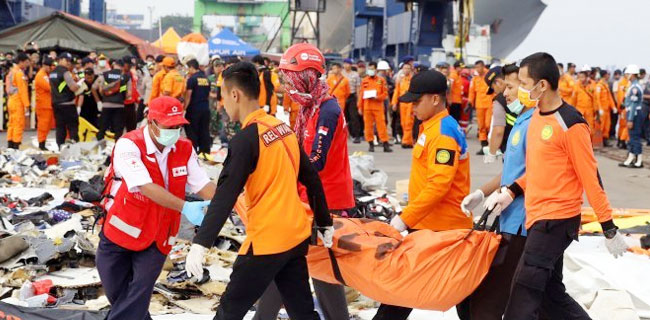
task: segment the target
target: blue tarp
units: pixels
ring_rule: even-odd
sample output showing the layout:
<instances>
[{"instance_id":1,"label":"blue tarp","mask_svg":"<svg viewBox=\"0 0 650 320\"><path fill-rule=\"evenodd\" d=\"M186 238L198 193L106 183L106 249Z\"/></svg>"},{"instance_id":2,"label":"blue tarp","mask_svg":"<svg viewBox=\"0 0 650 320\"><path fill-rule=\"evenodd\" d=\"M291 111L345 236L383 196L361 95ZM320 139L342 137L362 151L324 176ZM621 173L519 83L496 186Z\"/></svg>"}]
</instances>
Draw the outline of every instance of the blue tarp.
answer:
<instances>
[{"instance_id":1,"label":"blue tarp","mask_svg":"<svg viewBox=\"0 0 650 320\"><path fill-rule=\"evenodd\" d=\"M224 28L221 32L209 39L209 55L219 55L223 57L228 56L253 56L259 54L260 50L246 43L237 36L228 28Z\"/></svg>"}]
</instances>

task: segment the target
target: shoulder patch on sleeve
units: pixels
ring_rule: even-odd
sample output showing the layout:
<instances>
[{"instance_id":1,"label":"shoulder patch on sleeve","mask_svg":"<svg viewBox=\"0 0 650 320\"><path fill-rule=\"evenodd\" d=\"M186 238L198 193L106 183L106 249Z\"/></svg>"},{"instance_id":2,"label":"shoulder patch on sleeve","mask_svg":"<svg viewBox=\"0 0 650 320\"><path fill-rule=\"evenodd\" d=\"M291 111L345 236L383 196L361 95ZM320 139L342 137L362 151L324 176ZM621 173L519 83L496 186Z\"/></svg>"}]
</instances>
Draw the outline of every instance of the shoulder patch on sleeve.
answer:
<instances>
[{"instance_id":1,"label":"shoulder patch on sleeve","mask_svg":"<svg viewBox=\"0 0 650 320\"><path fill-rule=\"evenodd\" d=\"M565 103L556 111L556 117L558 121L565 131L577 124L588 124L584 118L580 112L574 107L566 103Z\"/></svg>"},{"instance_id":2,"label":"shoulder patch on sleeve","mask_svg":"<svg viewBox=\"0 0 650 320\"><path fill-rule=\"evenodd\" d=\"M435 164L437 164L453 166L455 157L455 151L453 150L441 148L437 148L436 151L435 160Z\"/></svg>"}]
</instances>

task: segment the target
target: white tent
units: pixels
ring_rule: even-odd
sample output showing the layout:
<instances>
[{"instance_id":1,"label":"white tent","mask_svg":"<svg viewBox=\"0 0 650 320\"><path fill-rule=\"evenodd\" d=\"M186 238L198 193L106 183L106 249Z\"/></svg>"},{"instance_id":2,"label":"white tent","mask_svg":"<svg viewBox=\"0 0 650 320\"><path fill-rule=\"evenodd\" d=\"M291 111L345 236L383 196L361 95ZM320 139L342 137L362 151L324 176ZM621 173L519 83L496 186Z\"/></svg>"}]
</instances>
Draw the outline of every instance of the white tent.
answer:
<instances>
[{"instance_id":1,"label":"white tent","mask_svg":"<svg viewBox=\"0 0 650 320\"><path fill-rule=\"evenodd\" d=\"M553 55L558 62L572 62L578 65L586 64L608 68L616 67L621 68L629 64L636 64L642 66L650 66L650 44L649 40L650 22L648 15L650 11L650 1L644 0L545 0L548 5L529 34L521 44L507 56L507 60L515 61L535 52L546 51Z\"/></svg>"}]
</instances>

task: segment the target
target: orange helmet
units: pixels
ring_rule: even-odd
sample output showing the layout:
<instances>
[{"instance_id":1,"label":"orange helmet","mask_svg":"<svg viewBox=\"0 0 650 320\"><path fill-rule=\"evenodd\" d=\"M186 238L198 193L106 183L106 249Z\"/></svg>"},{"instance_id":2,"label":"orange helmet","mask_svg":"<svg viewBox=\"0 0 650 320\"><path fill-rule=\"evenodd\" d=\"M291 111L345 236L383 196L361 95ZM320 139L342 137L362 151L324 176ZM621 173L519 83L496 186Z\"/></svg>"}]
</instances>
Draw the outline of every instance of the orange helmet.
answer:
<instances>
[{"instance_id":1,"label":"orange helmet","mask_svg":"<svg viewBox=\"0 0 650 320\"><path fill-rule=\"evenodd\" d=\"M308 43L299 43L288 48L282 56L279 67L281 70L298 71L302 71L309 68L312 68L324 75L325 69L324 67L325 61L324 57L318 48Z\"/></svg>"}]
</instances>

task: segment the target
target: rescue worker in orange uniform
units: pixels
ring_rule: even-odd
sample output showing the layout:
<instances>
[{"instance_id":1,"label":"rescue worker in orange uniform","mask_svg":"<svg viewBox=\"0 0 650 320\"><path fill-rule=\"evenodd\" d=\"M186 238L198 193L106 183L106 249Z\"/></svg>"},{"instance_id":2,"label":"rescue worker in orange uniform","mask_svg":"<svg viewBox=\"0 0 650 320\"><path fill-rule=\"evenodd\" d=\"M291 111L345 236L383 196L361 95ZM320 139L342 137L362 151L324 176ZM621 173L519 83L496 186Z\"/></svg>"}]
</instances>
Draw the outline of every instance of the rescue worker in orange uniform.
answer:
<instances>
[{"instance_id":1,"label":"rescue worker in orange uniform","mask_svg":"<svg viewBox=\"0 0 650 320\"><path fill-rule=\"evenodd\" d=\"M188 122L183 115L183 105L176 99L169 97L160 97L150 101L147 126L129 132L117 140L113 152L112 161L105 176L107 201L102 206L108 211L102 229L96 257L96 265L111 308L106 320L131 319L151 319L148 310L154 285L159 276L166 258L176 241L182 214L194 225L201 225L204 217L204 209L210 201L185 201L186 189L204 199L212 199L217 188L200 166L191 141L180 137L181 127Z\"/></svg>"},{"instance_id":2,"label":"rescue worker in orange uniform","mask_svg":"<svg viewBox=\"0 0 650 320\"><path fill-rule=\"evenodd\" d=\"M9 97L7 106L8 110L8 119L7 134L8 148L19 149L22 139L25 123L26 112L30 107L29 92L27 80L24 71L30 63L29 57L24 53L19 53L16 57L14 65L5 80L6 84L6 92Z\"/></svg>"},{"instance_id":3,"label":"rescue worker in orange uniform","mask_svg":"<svg viewBox=\"0 0 650 320\"><path fill-rule=\"evenodd\" d=\"M345 108L345 102L350 94L350 87L348 79L341 73L342 69L342 65L336 62L331 65L330 74L327 79L327 83L329 87L328 93L336 98L342 110L346 109Z\"/></svg>"},{"instance_id":4,"label":"rescue worker in orange uniform","mask_svg":"<svg viewBox=\"0 0 650 320\"><path fill-rule=\"evenodd\" d=\"M399 99L403 102L413 103L415 116L422 121L423 130L419 136L412 152L412 166L409 184L409 203L400 215L396 215L389 224L399 231L426 229L437 231L460 229L470 229L472 225L471 213L465 214L459 206L470 189L470 161L465 136L457 121L447 111L446 95L448 86L446 77L438 71L428 70L416 74L412 79L408 92ZM413 309L382 304L373 320L406 320Z\"/></svg>"},{"instance_id":5,"label":"rescue worker in orange uniform","mask_svg":"<svg viewBox=\"0 0 650 320\"><path fill-rule=\"evenodd\" d=\"M286 124L259 108L258 100L260 87L259 76L255 66L248 62L240 62L223 71L223 96L226 109L232 121L241 121L243 129L230 141L228 154L218 184L218 190L211 202L204 220L195 237L186 261L187 275L200 276L204 274L203 262L205 254L213 245L220 231L227 220L240 194L244 188L247 207L247 234L234 265L232 275L218 306L214 320L242 319L273 280L277 285L289 315L293 319L319 319L312 298L306 257L312 232L312 221L302 204L298 192L298 181L306 187L318 236L326 247L331 247L334 230L319 175L298 143L297 136Z\"/></svg>"},{"instance_id":6,"label":"rescue worker in orange uniform","mask_svg":"<svg viewBox=\"0 0 650 320\"><path fill-rule=\"evenodd\" d=\"M389 137L387 131L384 106L384 102L388 97L388 90L386 81L381 77L377 76L377 62L370 62L366 71L366 75L361 82L358 95L358 101L357 105L359 110L359 114L363 116L364 124L364 133L366 141L369 143L369 152L374 152L374 134L375 124L380 141L383 144L384 152L393 152L388 141Z\"/></svg>"},{"instance_id":7,"label":"rescue worker in orange uniform","mask_svg":"<svg viewBox=\"0 0 650 320\"><path fill-rule=\"evenodd\" d=\"M35 100L35 109L37 121L37 137L39 144L39 149L46 150L45 145L48 133L54 126L54 115L52 107L52 103L49 78L49 74L53 68L54 62L50 57L44 58L42 67L37 73L34 80Z\"/></svg>"},{"instance_id":8,"label":"rescue worker in orange uniform","mask_svg":"<svg viewBox=\"0 0 650 320\"><path fill-rule=\"evenodd\" d=\"M400 102L398 98L407 93L408 91L413 74L412 67L409 63L404 63L401 70L401 75L397 82L391 102L392 108L395 111L399 110L400 121L403 132L402 144L402 148L413 148L413 124L414 120L413 115L413 107L412 103Z\"/></svg>"},{"instance_id":9,"label":"rescue worker in orange uniform","mask_svg":"<svg viewBox=\"0 0 650 320\"><path fill-rule=\"evenodd\" d=\"M629 80L630 74L626 69L623 77L621 77L615 90L616 100L619 113L618 121L618 141L617 146L621 149L627 149L627 142L629 139L629 133L627 123L627 113L624 104L625 97L629 87L630 87L631 83Z\"/></svg>"},{"instance_id":10,"label":"rescue worker in orange uniform","mask_svg":"<svg viewBox=\"0 0 650 320\"><path fill-rule=\"evenodd\" d=\"M603 138L603 146L609 147L609 141L611 126L611 111L615 109L616 105L614 101L613 96L609 88L609 84L610 73L605 70L600 71L601 79L597 82L595 92L595 100L601 125L601 129Z\"/></svg>"},{"instance_id":11,"label":"rescue worker in orange uniform","mask_svg":"<svg viewBox=\"0 0 650 320\"><path fill-rule=\"evenodd\" d=\"M289 96L286 92L283 97L283 107L285 108L285 112L289 113L290 124L291 128L295 128L296 120L300 109L300 105L289 98Z\"/></svg>"},{"instance_id":12,"label":"rescue worker in orange uniform","mask_svg":"<svg viewBox=\"0 0 650 320\"><path fill-rule=\"evenodd\" d=\"M162 91L161 89L162 81L167 73L167 70L163 66L163 62L165 57L161 55L156 57L156 61L155 73L152 80L152 86L150 96L148 102L147 100L147 105L154 99L160 96Z\"/></svg>"},{"instance_id":13,"label":"rescue worker in orange uniform","mask_svg":"<svg viewBox=\"0 0 650 320\"><path fill-rule=\"evenodd\" d=\"M260 55L253 57L252 61L257 67L260 79L260 87L259 106L264 109L269 114L274 116L277 112L278 99L276 93L282 93L282 88L278 74L269 67L267 61Z\"/></svg>"},{"instance_id":14,"label":"rescue worker in orange uniform","mask_svg":"<svg viewBox=\"0 0 650 320\"><path fill-rule=\"evenodd\" d=\"M174 58L168 57L163 58L163 67L166 72L161 84L161 95L168 96L178 99L182 102L185 89L185 79L180 74L176 68L176 63Z\"/></svg>"},{"instance_id":15,"label":"rescue worker in orange uniform","mask_svg":"<svg viewBox=\"0 0 650 320\"><path fill-rule=\"evenodd\" d=\"M450 105L449 110L450 114L456 121L460 122L462 113L463 85L459 72L463 67L463 63L457 60L454 64L454 68L450 72L448 79L450 83Z\"/></svg>"},{"instance_id":16,"label":"rescue worker in orange uniform","mask_svg":"<svg viewBox=\"0 0 650 320\"><path fill-rule=\"evenodd\" d=\"M572 100L575 101L575 107L584 117L591 131L592 137L595 131L594 123L595 101L595 83L588 77L591 70L590 66L585 65L578 74L578 78L575 84L573 92Z\"/></svg>"},{"instance_id":17,"label":"rescue worker in orange uniform","mask_svg":"<svg viewBox=\"0 0 650 320\"><path fill-rule=\"evenodd\" d=\"M494 94L487 94L489 87L485 81L484 78L486 71L485 65L483 61L480 60L475 63L475 70L477 74L472 79L469 91L469 104L476 109L476 116L478 124L479 138L481 144L481 148L477 153L477 155L484 155L483 147L488 146L488 136L492 114L492 106Z\"/></svg>"},{"instance_id":18,"label":"rescue worker in orange uniform","mask_svg":"<svg viewBox=\"0 0 650 320\"><path fill-rule=\"evenodd\" d=\"M562 99L571 105L575 105L575 101L573 95L573 91L575 86L575 82L576 66L574 63L567 63L567 72L563 74L560 78L559 85L559 93Z\"/></svg>"}]
</instances>

